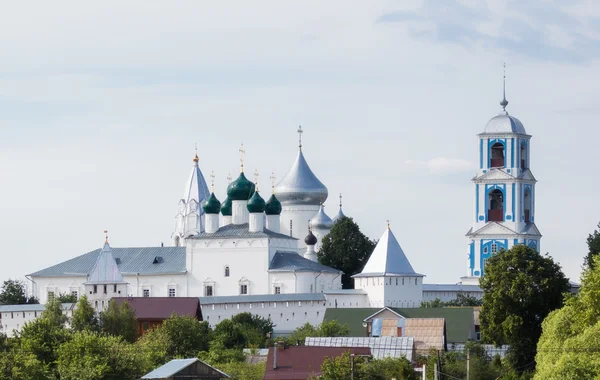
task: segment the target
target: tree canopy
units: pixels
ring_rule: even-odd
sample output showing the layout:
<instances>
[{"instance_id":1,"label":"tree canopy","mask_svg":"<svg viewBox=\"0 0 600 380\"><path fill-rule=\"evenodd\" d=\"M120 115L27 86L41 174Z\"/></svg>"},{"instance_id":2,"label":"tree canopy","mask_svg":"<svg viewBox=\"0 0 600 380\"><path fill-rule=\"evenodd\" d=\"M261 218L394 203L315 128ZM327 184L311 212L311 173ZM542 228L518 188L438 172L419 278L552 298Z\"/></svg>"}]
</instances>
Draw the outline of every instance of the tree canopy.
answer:
<instances>
[{"instance_id":1,"label":"tree canopy","mask_svg":"<svg viewBox=\"0 0 600 380\"><path fill-rule=\"evenodd\" d=\"M86 296L82 295L76 305L72 318L71 322L71 326L73 330L78 332L83 331L98 332L100 331L99 320L94 309L92 307L88 301Z\"/></svg>"},{"instance_id":2,"label":"tree canopy","mask_svg":"<svg viewBox=\"0 0 600 380\"><path fill-rule=\"evenodd\" d=\"M529 365L534 364L536 345L542 331L541 322L552 311L562 306L564 294L568 291L569 285L559 265L548 255L542 256L531 248L518 244L507 251L503 250L487 260L485 275L480 281L480 286L484 292L482 309L480 314L482 338L485 342L499 345L506 344L510 345L507 360L514 369L530 369Z\"/></svg>"},{"instance_id":3,"label":"tree canopy","mask_svg":"<svg viewBox=\"0 0 600 380\"><path fill-rule=\"evenodd\" d=\"M25 285L22 281L9 279L9 280L4 281L2 286L0 290L0 304L8 305L29 304L38 304L39 302L33 297L27 297Z\"/></svg>"},{"instance_id":4,"label":"tree canopy","mask_svg":"<svg viewBox=\"0 0 600 380\"><path fill-rule=\"evenodd\" d=\"M585 258L585 262L586 266L590 267L594 267L594 259L600 252L600 232L597 228L593 233L589 234L588 239L587 237L588 253ZM600 222L597 227L600 229Z\"/></svg>"},{"instance_id":5,"label":"tree canopy","mask_svg":"<svg viewBox=\"0 0 600 380\"><path fill-rule=\"evenodd\" d=\"M600 256L595 256L593 265L586 267L583 273L581 286L578 295L567 297L564 307L549 314L542 324L543 332L538 343L536 360L537 368L535 379L587 379L600 378Z\"/></svg>"},{"instance_id":6,"label":"tree canopy","mask_svg":"<svg viewBox=\"0 0 600 380\"><path fill-rule=\"evenodd\" d=\"M449 301L442 301L438 298L431 301L422 302L421 305L422 308L450 307L468 307L481 306L483 301L474 297L470 295L461 293L457 293L457 297L453 300Z\"/></svg>"},{"instance_id":7,"label":"tree canopy","mask_svg":"<svg viewBox=\"0 0 600 380\"><path fill-rule=\"evenodd\" d=\"M320 250L317 254L320 263L340 270L344 272L342 276L342 287L345 289L352 289L354 283L351 276L360 272L374 249L376 244L375 241L371 240L361 232L359 227L350 217L341 217L334 225L328 234L323 237Z\"/></svg>"},{"instance_id":8,"label":"tree canopy","mask_svg":"<svg viewBox=\"0 0 600 380\"><path fill-rule=\"evenodd\" d=\"M108 304L108 308L103 312L100 313L100 320L101 330L105 333L115 336L119 336L129 342L135 342L137 331L137 323L134 310L131 307L126 301L119 305L115 300L110 300Z\"/></svg>"}]
</instances>

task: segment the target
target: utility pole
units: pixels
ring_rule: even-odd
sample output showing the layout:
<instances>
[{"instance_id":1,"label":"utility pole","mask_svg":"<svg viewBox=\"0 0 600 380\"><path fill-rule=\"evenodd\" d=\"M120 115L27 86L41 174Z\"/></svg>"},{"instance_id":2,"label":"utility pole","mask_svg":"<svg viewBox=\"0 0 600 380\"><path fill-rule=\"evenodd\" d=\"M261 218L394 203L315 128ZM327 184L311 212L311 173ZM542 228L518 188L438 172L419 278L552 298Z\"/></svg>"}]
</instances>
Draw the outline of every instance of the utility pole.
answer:
<instances>
[{"instance_id":1,"label":"utility pole","mask_svg":"<svg viewBox=\"0 0 600 380\"><path fill-rule=\"evenodd\" d=\"M466 380L470 380L470 349L467 348L467 361L466 376Z\"/></svg>"},{"instance_id":2,"label":"utility pole","mask_svg":"<svg viewBox=\"0 0 600 380\"><path fill-rule=\"evenodd\" d=\"M354 360L355 354L350 354L350 358L351 362L350 361L351 367L351 379L353 380L354 378Z\"/></svg>"}]
</instances>

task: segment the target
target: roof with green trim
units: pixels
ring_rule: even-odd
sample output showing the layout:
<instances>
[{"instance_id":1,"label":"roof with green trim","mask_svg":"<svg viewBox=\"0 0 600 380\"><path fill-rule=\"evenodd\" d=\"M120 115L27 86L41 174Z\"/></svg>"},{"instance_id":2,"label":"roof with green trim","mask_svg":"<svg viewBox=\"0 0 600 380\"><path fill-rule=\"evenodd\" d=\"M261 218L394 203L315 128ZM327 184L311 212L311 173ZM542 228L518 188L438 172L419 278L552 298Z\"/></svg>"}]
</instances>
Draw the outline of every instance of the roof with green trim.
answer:
<instances>
[{"instance_id":1,"label":"roof with green trim","mask_svg":"<svg viewBox=\"0 0 600 380\"><path fill-rule=\"evenodd\" d=\"M444 318L446 322L446 337L448 343L456 343L465 342L470 339L474 339L474 318L473 307L448 307L444 308L388 308L407 318ZM363 325L363 320L384 308L327 308L324 318L324 321L336 320L343 324L347 324L350 330L349 336L360 337L366 336L366 329Z\"/></svg>"}]
</instances>

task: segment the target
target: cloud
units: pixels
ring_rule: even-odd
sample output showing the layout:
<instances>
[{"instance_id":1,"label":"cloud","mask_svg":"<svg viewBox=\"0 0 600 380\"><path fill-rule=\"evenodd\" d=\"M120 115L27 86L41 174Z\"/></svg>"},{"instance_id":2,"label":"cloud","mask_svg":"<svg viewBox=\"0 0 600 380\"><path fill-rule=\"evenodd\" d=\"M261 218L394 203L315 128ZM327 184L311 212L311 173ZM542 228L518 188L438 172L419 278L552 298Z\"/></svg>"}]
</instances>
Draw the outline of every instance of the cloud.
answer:
<instances>
[{"instance_id":1,"label":"cloud","mask_svg":"<svg viewBox=\"0 0 600 380\"><path fill-rule=\"evenodd\" d=\"M426 161L418 160L408 160L404 161L404 165L408 168L418 170L425 170L432 174L447 173L452 173L463 172L472 170L476 167L472 162L462 159L438 157Z\"/></svg>"}]
</instances>

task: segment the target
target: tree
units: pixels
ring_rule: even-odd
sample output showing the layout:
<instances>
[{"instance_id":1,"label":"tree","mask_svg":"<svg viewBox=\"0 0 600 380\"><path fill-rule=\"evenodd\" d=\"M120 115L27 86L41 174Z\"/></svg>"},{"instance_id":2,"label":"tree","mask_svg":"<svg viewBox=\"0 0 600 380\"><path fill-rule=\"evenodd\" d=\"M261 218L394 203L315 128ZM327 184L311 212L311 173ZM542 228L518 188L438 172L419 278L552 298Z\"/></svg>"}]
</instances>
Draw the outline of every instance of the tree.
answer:
<instances>
[{"instance_id":1,"label":"tree","mask_svg":"<svg viewBox=\"0 0 600 380\"><path fill-rule=\"evenodd\" d=\"M106 311L100 313L100 318L101 332L115 336L121 336L126 342L135 342L137 331L137 323L135 313L127 301L119 305L115 300L110 300Z\"/></svg>"},{"instance_id":2,"label":"tree","mask_svg":"<svg viewBox=\"0 0 600 380\"><path fill-rule=\"evenodd\" d=\"M35 304L40 303L33 297L27 297L25 285L22 281L9 279L9 280L4 281L0 291L0 304L10 305L27 304Z\"/></svg>"},{"instance_id":3,"label":"tree","mask_svg":"<svg viewBox=\"0 0 600 380\"><path fill-rule=\"evenodd\" d=\"M585 264L589 267L593 267L594 263L593 258L600 253L600 233L597 228L593 233L588 235L587 241L588 249L588 253L585 259ZM600 229L600 222L597 227Z\"/></svg>"},{"instance_id":4,"label":"tree","mask_svg":"<svg viewBox=\"0 0 600 380\"><path fill-rule=\"evenodd\" d=\"M360 272L377 244L362 233L358 225L350 217L341 217L334 225L328 234L323 237L321 247L317 255L320 263L343 271L342 280L342 287L345 289L352 289L354 283L351 276Z\"/></svg>"},{"instance_id":5,"label":"tree","mask_svg":"<svg viewBox=\"0 0 600 380\"><path fill-rule=\"evenodd\" d=\"M77 301L77 295L70 293L60 293L58 297L55 297L62 303L76 303Z\"/></svg>"},{"instance_id":6,"label":"tree","mask_svg":"<svg viewBox=\"0 0 600 380\"><path fill-rule=\"evenodd\" d=\"M237 314L231 318L232 322L239 325L242 329L246 337L247 345L251 347L264 347L267 337L271 335L274 325L270 319L266 318L247 312Z\"/></svg>"},{"instance_id":7,"label":"tree","mask_svg":"<svg viewBox=\"0 0 600 380\"><path fill-rule=\"evenodd\" d=\"M548 255L542 256L531 248L518 244L507 251L503 250L487 260L484 277L480 281L480 286L484 292L482 309L480 314L482 339L486 342L498 345L509 344L510 348L506 359L512 368L518 371L529 369L529 365L534 364L536 345L542 332L541 323L550 312L562 306L564 293L568 291L569 285L559 265Z\"/></svg>"},{"instance_id":8,"label":"tree","mask_svg":"<svg viewBox=\"0 0 600 380\"><path fill-rule=\"evenodd\" d=\"M200 322L196 318L187 316L178 316L172 315L169 319L165 320L162 325L157 329L163 329L165 333L168 337L171 343L168 351L168 355L177 358L183 358L196 357L200 351L208 351L212 333L212 331L207 321Z\"/></svg>"},{"instance_id":9,"label":"tree","mask_svg":"<svg viewBox=\"0 0 600 380\"><path fill-rule=\"evenodd\" d=\"M579 292L576 296L568 296L564 307L549 314L542 324L543 331L537 347L535 379L588 379L600 377L600 323L600 256L595 255L592 259L594 264L586 266L583 273L581 286Z\"/></svg>"},{"instance_id":10,"label":"tree","mask_svg":"<svg viewBox=\"0 0 600 380\"><path fill-rule=\"evenodd\" d=\"M314 326L309 323L306 323L293 331L287 340L291 344L296 344L303 345L307 337L344 337L349 335L349 327L345 324L341 324L335 320L330 321L325 321L317 327Z\"/></svg>"},{"instance_id":11,"label":"tree","mask_svg":"<svg viewBox=\"0 0 600 380\"><path fill-rule=\"evenodd\" d=\"M99 321L95 311L89 303L86 296L84 294L78 301L72 316L71 326L73 330L78 332L82 331L99 332L100 330Z\"/></svg>"},{"instance_id":12,"label":"tree","mask_svg":"<svg viewBox=\"0 0 600 380\"><path fill-rule=\"evenodd\" d=\"M225 319L219 323L215 326L214 333L214 341L221 343L225 349L241 349L245 347L247 340L242 327L238 324L234 323L231 319Z\"/></svg>"},{"instance_id":13,"label":"tree","mask_svg":"<svg viewBox=\"0 0 600 380\"><path fill-rule=\"evenodd\" d=\"M353 359L349 351L337 357L326 357L321 366L321 371L322 373L319 379L326 380L338 380L367 379L366 372L366 361L364 357L356 356Z\"/></svg>"},{"instance_id":14,"label":"tree","mask_svg":"<svg viewBox=\"0 0 600 380\"><path fill-rule=\"evenodd\" d=\"M420 307L425 308L450 307L467 307L482 306L482 300L476 298L470 295L466 295L462 293L457 293L457 297L453 300L445 302L437 298L431 301L422 302Z\"/></svg>"}]
</instances>

